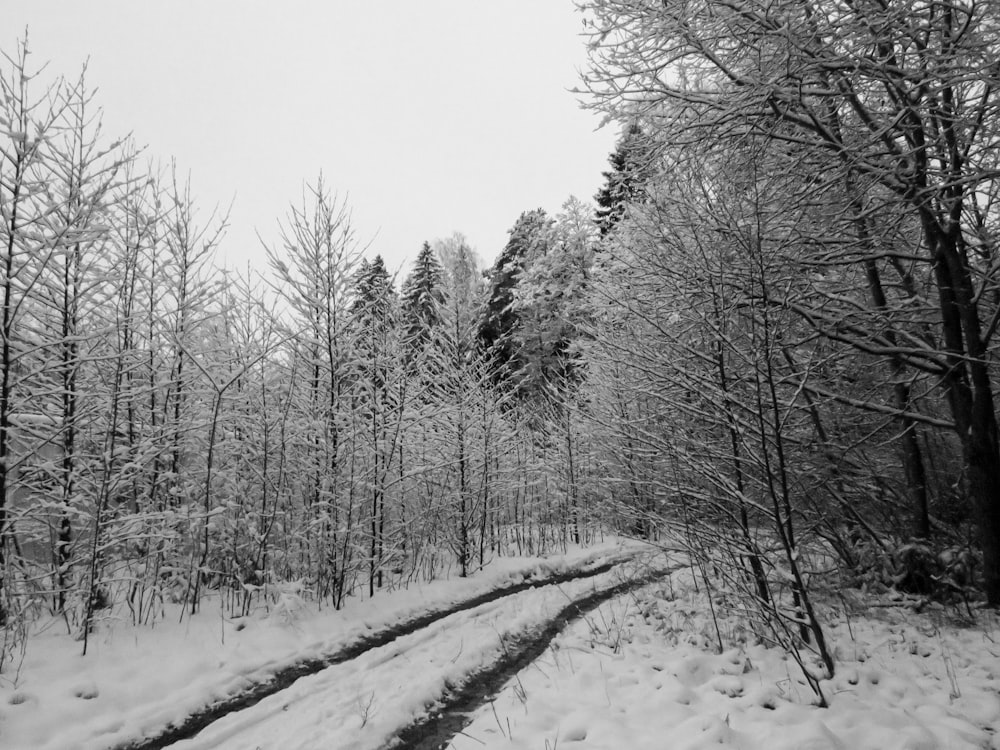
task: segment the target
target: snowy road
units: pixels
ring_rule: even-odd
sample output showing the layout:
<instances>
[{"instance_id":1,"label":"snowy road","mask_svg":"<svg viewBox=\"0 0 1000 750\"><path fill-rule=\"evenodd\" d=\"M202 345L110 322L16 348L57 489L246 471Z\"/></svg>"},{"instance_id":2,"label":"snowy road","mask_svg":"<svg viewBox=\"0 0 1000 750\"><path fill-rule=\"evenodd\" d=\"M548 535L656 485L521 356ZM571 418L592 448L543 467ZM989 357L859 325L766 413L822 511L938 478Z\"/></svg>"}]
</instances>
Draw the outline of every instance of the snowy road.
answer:
<instances>
[{"instance_id":1,"label":"snowy road","mask_svg":"<svg viewBox=\"0 0 1000 750\"><path fill-rule=\"evenodd\" d=\"M400 731L424 716L446 694L473 674L505 658L509 644L527 632L540 631L571 602L620 585L628 573L618 568L595 577L524 591L444 618L418 631L297 681L290 687L263 700L251 707L220 719L193 738L170 746L179 749L313 748L318 747L355 748L379 748L392 740Z\"/></svg>"},{"instance_id":2,"label":"snowy road","mask_svg":"<svg viewBox=\"0 0 1000 750\"><path fill-rule=\"evenodd\" d=\"M232 617L221 599L210 599L194 617L169 603L149 627L133 627L127 611L107 612L97 627L87 656L81 655L79 643L53 620L35 635L12 681L0 682L0 747L16 750L157 750L194 737L224 716L241 711L292 686L300 678L342 664L345 684L355 684L355 696L367 702L356 709L357 728L345 717L346 735L371 737L372 727L382 722L390 709L403 726L412 719L370 687L363 693L369 675L362 669L351 677L349 663L372 650L365 659L377 660L376 648L402 649L406 641L395 640L422 631L412 644L442 629L453 629L470 619L481 622L497 621L492 643L498 645L499 633L518 631L517 617L526 618L534 600L512 595L561 582L566 594L551 594L565 604L566 595L602 583L596 578L614 566L650 552L648 546L611 539L548 557L500 557L470 578L442 578L378 592L374 598L351 598L340 611L319 606L293 584L277 587L246 616ZM394 660L416 660L415 674L405 678L413 687L432 674L404 648ZM482 647L484 635L472 635L446 648ZM254 722L252 711L230 719L228 735L238 723ZM492 608L486 605L505 597L509 605ZM433 683L419 688L433 698ZM345 746L334 738L323 746ZM423 713L421 704L411 714Z\"/></svg>"}]
</instances>

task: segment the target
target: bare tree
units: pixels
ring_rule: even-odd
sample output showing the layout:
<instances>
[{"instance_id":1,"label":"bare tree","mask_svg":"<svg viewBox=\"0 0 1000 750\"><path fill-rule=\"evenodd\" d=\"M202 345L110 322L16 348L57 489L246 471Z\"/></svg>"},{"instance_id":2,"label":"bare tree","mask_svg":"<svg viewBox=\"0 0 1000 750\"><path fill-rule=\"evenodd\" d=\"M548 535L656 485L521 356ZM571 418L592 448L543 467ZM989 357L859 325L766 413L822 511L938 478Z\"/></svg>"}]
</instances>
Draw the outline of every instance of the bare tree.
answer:
<instances>
[{"instance_id":1,"label":"bare tree","mask_svg":"<svg viewBox=\"0 0 1000 750\"><path fill-rule=\"evenodd\" d=\"M997 184L996 113L998 105L996 3L855 3L845 7L824 0L769 3L708 1L697 6L671 0L655 5L634 0L601 0L582 4L593 20L592 68L586 79L596 105L616 114L645 116L665 139L677 144L723 135L738 135L785 144L810 158L802 163L821 177L839 171L841 185L851 177L866 212L875 185L894 209L906 212L921 230L920 248L861 254L857 263L878 258L893 263L916 263L931 287L934 308L930 339L901 331L844 329L834 320L815 320L817 331L872 354L901 361L938 381L964 458L964 483L976 509L987 597L991 604L1000 604L1000 448L995 411L991 349L997 323L994 232Z\"/></svg>"},{"instance_id":2,"label":"bare tree","mask_svg":"<svg viewBox=\"0 0 1000 750\"><path fill-rule=\"evenodd\" d=\"M303 431L294 441L302 449L298 458L302 471L299 481L305 513L303 521L309 537L306 542L307 565L316 564L321 588L339 606L347 591L354 563L355 497L344 434L350 423L349 372L352 344L349 329L350 288L362 248L357 241L346 204L329 193L321 176L315 185L306 187L301 206L293 206L281 231L281 247L268 248L269 259L276 276L276 291L289 312L288 332L296 334L292 356L294 377L289 381L289 389L305 388L288 408L299 421L297 429Z\"/></svg>"}]
</instances>

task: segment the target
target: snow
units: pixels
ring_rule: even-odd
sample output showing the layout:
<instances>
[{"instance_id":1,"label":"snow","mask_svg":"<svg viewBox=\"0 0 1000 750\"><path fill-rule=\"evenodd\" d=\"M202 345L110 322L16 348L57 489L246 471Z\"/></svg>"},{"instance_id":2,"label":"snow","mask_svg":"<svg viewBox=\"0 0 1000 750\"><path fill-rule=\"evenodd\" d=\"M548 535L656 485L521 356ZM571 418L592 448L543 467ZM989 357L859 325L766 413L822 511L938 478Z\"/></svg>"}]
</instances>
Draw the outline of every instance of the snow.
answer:
<instances>
[{"instance_id":1,"label":"snow","mask_svg":"<svg viewBox=\"0 0 1000 750\"><path fill-rule=\"evenodd\" d=\"M919 615L899 602L865 602L849 593L821 604L838 671L821 685L830 707L820 708L795 662L781 651L756 640L743 623L716 607L725 648L720 654L708 605L685 569L669 580L611 600L565 630L542 656L469 718L471 722L450 744L455 750L525 748L604 749L635 748L774 750L954 750L1000 747L1000 628L993 613L980 612L975 624L964 623L958 610L932 606ZM571 568L625 554L620 546L611 544L547 560L502 559L474 578L441 581L351 602L343 611L319 611L296 600L287 609L234 620L216 611L143 629L106 622L91 643L93 653L81 658L79 644L51 629L32 638L15 684L0 686L0 748L89 749L110 747L152 733L209 702L229 695L295 661L327 653L365 633L542 571ZM299 681L249 709L224 717L194 738L174 745L185 750L252 748L376 748L385 746L404 726L429 713L449 687L502 657L512 636L539 627L570 600L618 583L621 573L615 570L592 578L537 588L441 619L426 628Z\"/></svg>"},{"instance_id":2,"label":"snow","mask_svg":"<svg viewBox=\"0 0 1000 750\"><path fill-rule=\"evenodd\" d=\"M289 690L276 694L245 711L225 717L192 740L175 744L178 750L242 750L250 746L267 750L292 750L325 747L335 738L337 748L379 748L400 730L425 713L450 685L458 684L467 675L503 656L507 640L516 634L539 627L565 606L567 600L619 582L621 573L613 571L595 578L539 588L440 620L429 627L352 660L296 682Z\"/></svg>"},{"instance_id":3,"label":"snow","mask_svg":"<svg viewBox=\"0 0 1000 750\"><path fill-rule=\"evenodd\" d=\"M837 676L822 683L830 708L819 708L799 669L782 651L745 640L734 620L719 623L737 644L720 654L713 651L716 636L704 600L689 591L673 600L666 587L657 585L609 602L559 636L544 657L516 677L451 743L454 750L564 747L585 750L632 748L776 750L956 750L1000 747L993 734L1000 725L1000 633L994 620L975 627L957 627L945 611L920 616L901 608L861 617L843 618L828 631L838 655ZM685 574L675 574L674 592Z\"/></svg>"},{"instance_id":4,"label":"snow","mask_svg":"<svg viewBox=\"0 0 1000 750\"><path fill-rule=\"evenodd\" d=\"M228 618L217 601L206 601L201 614L180 620L177 608L152 627L133 628L130 623L106 620L90 638L87 657L81 656L81 644L68 636L60 621L48 621L45 630L29 637L23 662L0 674L0 747L46 750L98 750L147 736L209 704L235 694L292 663L330 653L358 638L429 610L442 608L504 585L551 572L573 569L630 554L616 541L549 558L499 558L474 577L411 585L408 589L379 593L372 599L349 599L342 611L322 610L287 593L281 606L243 618Z\"/></svg>"}]
</instances>

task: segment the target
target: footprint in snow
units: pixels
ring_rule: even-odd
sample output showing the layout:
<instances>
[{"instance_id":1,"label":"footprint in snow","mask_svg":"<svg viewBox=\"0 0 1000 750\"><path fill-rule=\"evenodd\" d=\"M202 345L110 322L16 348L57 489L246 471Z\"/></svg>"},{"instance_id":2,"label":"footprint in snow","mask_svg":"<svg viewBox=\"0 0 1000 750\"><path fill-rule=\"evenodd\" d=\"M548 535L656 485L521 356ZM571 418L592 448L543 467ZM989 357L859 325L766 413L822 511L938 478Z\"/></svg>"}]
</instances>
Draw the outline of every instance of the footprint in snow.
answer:
<instances>
[{"instance_id":1,"label":"footprint in snow","mask_svg":"<svg viewBox=\"0 0 1000 750\"><path fill-rule=\"evenodd\" d=\"M744 690L742 682L738 677L731 675L719 675L708 682L707 686L716 692L734 698L742 695Z\"/></svg>"}]
</instances>

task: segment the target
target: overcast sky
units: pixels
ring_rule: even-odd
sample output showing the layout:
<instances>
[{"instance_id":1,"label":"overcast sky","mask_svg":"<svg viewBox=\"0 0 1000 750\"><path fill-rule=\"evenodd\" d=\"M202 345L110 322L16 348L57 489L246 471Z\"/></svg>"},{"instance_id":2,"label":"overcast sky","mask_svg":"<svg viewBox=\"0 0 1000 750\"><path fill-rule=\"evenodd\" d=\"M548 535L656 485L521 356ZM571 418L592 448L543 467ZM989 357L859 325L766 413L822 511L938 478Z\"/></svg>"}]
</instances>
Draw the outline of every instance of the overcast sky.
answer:
<instances>
[{"instance_id":1,"label":"overcast sky","mask_svg":"<svg viewBox=\"0 0 1000 750\"><path fill-rule=\"evenodd\" d=\"M554 214L571 194L590 201L599 188L618 132L581 107L572 89L586 60L581 18L570 0L418 0L200 1L75 0L3 1L2 49L10 53L26 26L35 63L50 61L50 71L74 78L89 57L88 83L97 88L106 132L116 136L131 132L152 158L176 161L188 173L203 216L235 200L223 251L230 264L261 256L255 231L272 243L277 237L277 221L322 169L327 184L350 203L359 237L373 242L369 254L382 253L391 269L407 271L422 242L462 231L488 264L503 247L509 229L522 211L541 207Z\"/></svg>"}]
</instances>

